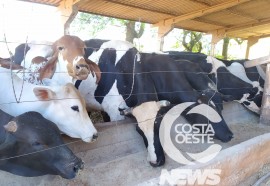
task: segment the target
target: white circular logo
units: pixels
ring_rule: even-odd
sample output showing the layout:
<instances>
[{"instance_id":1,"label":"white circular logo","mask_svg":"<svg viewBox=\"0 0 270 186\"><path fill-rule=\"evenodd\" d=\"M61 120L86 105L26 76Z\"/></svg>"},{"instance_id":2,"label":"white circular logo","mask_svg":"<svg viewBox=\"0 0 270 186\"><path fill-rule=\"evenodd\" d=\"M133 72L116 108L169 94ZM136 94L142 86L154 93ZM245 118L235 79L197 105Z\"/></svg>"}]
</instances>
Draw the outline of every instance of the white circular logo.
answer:
<instances>
[{"instance_id":1,"label":"white circular logo","mask_svg":"<svg viewBox=\"0 0 270 186\"><path fill-rule=\"evenodd\" d=\"M182 122L175 124L175 122L179 117L184 110L196 102L186 102L177 105L172 108L166 113L161 122L159 133L160 141L163 148L167 155L175 161L182 164L194 164L194 160L196 162L204 163L209 161L215 157L220 151L222 147L220 145L213 143L214 132L213 127L207 123L203 124L194 124L192 125L188 123ZM222 120L219 114L211 107L205 104L199 104L191 109L187 114L197 114L201 115L205 117L210 121L214 123L218 123ZM182 145L183 144L200 144L204 143L209 145L206 149L199 152L185 152L186 156L177 148L174 143ZM172 128L176 134L172 141L171 132Z\"/></svg>"}]
</instances>

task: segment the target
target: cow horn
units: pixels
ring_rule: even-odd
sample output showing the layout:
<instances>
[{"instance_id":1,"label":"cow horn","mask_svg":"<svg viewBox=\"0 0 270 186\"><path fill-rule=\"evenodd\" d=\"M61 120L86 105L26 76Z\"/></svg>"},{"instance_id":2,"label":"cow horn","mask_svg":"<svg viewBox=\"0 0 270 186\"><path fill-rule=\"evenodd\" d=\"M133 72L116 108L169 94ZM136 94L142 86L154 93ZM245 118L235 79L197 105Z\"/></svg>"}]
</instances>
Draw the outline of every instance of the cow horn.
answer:
<instances>
[{"instance_id":1,"label":"cow horn","mask_svg":"<svg viewBox=\"0 0 270 186\"><path fill-rule=\"evenodd\" d=\"M9 132L16 132L18 127L16 122L14 121L10 121L8 124L4 125L5 130Z\"/></svg>"},{"instance_id":2,"label":"cow horn","mask_svg":"<svg viewBox=\"0 0 270 186\"><path fill-rule=\"evenodd\" d=\"M96 76L96 84L98 84L101 78L101 73L100 69L98 65L92 61L86 58L85 60L86 62L89 66L89 68L93 77L94 77L94 73Z\"/></svg>"}]
</instances>

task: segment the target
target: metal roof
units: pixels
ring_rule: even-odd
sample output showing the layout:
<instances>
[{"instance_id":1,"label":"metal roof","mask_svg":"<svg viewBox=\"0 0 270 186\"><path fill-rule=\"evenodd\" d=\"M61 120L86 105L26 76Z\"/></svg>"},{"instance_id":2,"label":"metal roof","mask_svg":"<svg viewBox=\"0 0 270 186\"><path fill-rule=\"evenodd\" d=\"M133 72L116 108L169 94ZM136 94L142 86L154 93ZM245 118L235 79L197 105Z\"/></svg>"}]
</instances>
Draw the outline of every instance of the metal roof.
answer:
<instances>
[{"instance_id":1,"label":"metal roof","mask_svg":"<svg viewBox=\"0 0 270 186\"><path fill-rule=\"evenodd\" d=\"M245 39L253 36L264 37L270 37L270 0L23 0L26 1L45 4L55 6L59 6L61 2L64 3L72 2L80 11L107 16L155 24L159 26L171 26L174 28L179 28L209 33L214 33L232 37L239 37Z\"/></svg>"}]
</instances>

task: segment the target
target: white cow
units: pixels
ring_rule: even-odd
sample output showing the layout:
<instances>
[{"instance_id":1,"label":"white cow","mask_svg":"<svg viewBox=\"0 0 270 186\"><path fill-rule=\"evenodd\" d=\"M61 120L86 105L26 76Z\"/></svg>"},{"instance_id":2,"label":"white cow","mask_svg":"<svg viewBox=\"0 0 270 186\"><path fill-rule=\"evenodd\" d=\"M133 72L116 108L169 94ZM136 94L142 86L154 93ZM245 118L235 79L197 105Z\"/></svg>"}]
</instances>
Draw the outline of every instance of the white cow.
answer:
<instances>
[{"instance_id":1,"label":"white cow","mask_svg":"<svg viewBox=\"0 0 270 186\"><path fill-rule=\"evenodd\" d=\"M0 67L0 79L1 83L0 90L1 94L0 99L0 109L9 114L13 116L17 116L25 112L30 111L36 111L42 114L44 117L53 122L58 126L61 131L71 137L77 138L81 138L84 142L91 142L97 138L97 131L93 125L89 117L85 108L85 102L84 100L74 86L70 83L62 86L41 86L35 85L25 82L19 78L15 75L11 76L9 70ZM50 81L47 80L49 85ZM16 101L15 94L17 98Z\"/></svg>"}]
</instances>

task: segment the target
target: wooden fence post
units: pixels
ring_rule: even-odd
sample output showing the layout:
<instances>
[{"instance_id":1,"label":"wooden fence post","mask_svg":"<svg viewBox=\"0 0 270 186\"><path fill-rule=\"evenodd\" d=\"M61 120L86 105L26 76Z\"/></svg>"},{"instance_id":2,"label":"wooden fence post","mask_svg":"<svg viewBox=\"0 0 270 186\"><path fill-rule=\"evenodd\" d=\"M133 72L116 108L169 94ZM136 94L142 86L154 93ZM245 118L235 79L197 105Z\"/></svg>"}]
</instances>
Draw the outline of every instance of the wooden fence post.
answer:
<instances>
[{"instance_id":1,"label":"wooden fence post","mask_svg":"<svg viewBox=\"0 0 270 186\"><path fill-rule=\"evenodd\" d=\"M268 62L266 70L266 75L264 87L262 103L260 119L260 123L266 125L270 125L270 65Z\"/></svg>"}]
</instances>

